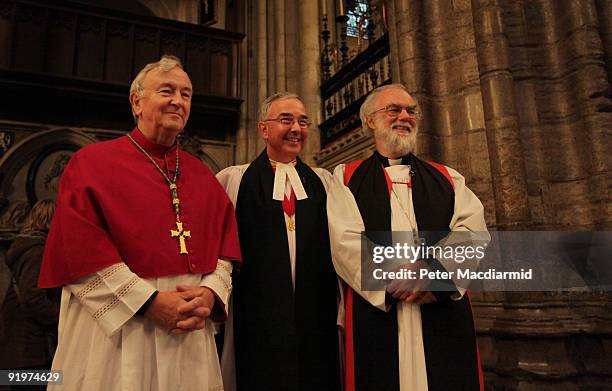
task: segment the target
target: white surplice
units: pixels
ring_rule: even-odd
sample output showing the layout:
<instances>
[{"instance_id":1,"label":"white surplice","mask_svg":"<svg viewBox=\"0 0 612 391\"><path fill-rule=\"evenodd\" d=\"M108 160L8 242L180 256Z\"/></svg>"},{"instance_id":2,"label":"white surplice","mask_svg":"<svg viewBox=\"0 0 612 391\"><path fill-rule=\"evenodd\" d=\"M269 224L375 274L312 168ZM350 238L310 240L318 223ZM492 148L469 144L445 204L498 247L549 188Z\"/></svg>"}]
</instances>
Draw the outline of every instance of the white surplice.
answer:
<instances>
[{"instance_id":1,"label":"white surplice","mask_svg":"<svg viewBox=\"0 0 612 391\"><path fill-rule=\"evenodd\" d=\"M236 391L236 386L234 356L233 319L231 300L230 296L229 313L229 317L226 324L221 365L222 369L225 391ZM216 175L218 180L225 189L235 208L242 177L249 165L244 165L227 167ZM307 198L298 175L293 173L289 167L283 167L282 171L277 168L275 175L275 182L273 191L274 195L273 198L278 200L278 190L279 182L284 183L284 195L290 197L292 187L296 194L296 199L299 199L302 191ZM292 279L295 286L296 250L296 239L295 230L287 230L287 236ZM332 176L327 170L319 168L312 168L319 178L327 191L332 180ZM289 222L290 216L284 213L285 221L286 226ZM300 224L295 219L295 215L293 216L295 224Z\"/></svg>"},{"instance_id":2,"label":"white surplice","mask_svg":"<svg viewBox=\"0 0 612 391\"><path fill-rule=\"evenodd\" d=\"M354 197L350 190L344 183L344 174L345 164L340 164L334 171L334 178L329 190L327 200L327 208L332 257L336 271L342 280L372 305L383 311L388 311L390 307L385 304L385 291L361 291L361 232L366 230ZM423 342L423 337L420 306L413 303L397 302L398 336L399 359L400 391L427 391L427 376ZM410 167L406 165L392 165L400 160L385 168L393 184L390 196L391 214L391 231L414 231L418 230L412 199L412 190L405 184L410 182ZM464 177L454 170L447 167L455 188L455 209L450 225L451 231L464 231L481 232L486 231L483 206L476 196L466 187ZM459 290L459 295L454 299L459 299L466 290Z\"/></svg>"},{"instance_id":3,"label":"white surplice","mask_svg":"<svg viewBox=\"0 0 612 391\"><path fill-rule=\"evenodd\" d=\"M63 381L61 386L49 386L49 389L100 391L118 390L129 391L154 391L179 390L223 391L219 362L214 339L214 324L207 318L205 328L183 335L172 335L136 312L154 291L175 291L177 285L207 286L212 289L225 306L231 287L231 263L219 259L215 272L207 275L195 274L162 277L153 279L142 279L130 271L126 264L118 263L75 281L63 288L59 326L59 345L53 363L53 369L63 370Z\"/></svg>"}]
</instances>

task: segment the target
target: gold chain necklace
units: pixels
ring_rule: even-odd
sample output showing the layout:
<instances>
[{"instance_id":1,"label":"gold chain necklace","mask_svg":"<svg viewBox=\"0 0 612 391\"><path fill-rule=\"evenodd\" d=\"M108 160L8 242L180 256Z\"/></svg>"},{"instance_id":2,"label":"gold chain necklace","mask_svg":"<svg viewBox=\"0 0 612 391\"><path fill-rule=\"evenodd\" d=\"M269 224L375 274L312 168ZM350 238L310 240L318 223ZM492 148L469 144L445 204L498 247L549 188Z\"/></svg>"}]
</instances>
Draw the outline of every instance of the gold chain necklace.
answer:
<instances>
[{"instance_id":1,"label":"gold chain necklace","mask_svg":"<svg viewBox=\"0 0 612 391\"><path fill-rule=\"evenodd\" d=\"M170 236L179 240L179 254L189 254L186 246L185 237L191 237L190 231L186 229L180 219L180 200L178 196L178 191L176 183L180 173L179 164L179 149L177 144L176 151L176 164L174 176L173 175L172 181L163 170L159 166L153 158L129 133L127 136L131 141L152 163L168 184L171 193L172 203L176 216L176 230L172 229L170 231Z\"/></svg>"}]
</instances>

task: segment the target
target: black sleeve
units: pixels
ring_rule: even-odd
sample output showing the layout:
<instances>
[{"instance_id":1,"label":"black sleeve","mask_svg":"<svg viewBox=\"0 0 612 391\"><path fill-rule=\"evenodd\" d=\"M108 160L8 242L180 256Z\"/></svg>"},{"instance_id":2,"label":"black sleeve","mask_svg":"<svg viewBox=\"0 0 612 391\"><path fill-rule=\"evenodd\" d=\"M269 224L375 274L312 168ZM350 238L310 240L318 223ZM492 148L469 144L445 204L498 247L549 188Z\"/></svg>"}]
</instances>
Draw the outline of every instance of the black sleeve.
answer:
<instances>
[{"instance_id":1,"label":"black sleeve","mask_svg":"<svg viewBox=\"0 0 612 391\"><path fill-rule=\"evenodd\" d=\"M159 291L155 290L147 300L140 308L136 313L136 315L140 316L144 316L145 313L159 292Z\"/></svg>"},{"instance_id":2,"label":"black sleeve","mask_svg":"<svg viewBox=\"0 0 612 391\"><path fill-rule=\"evenodd\" d=\"M25 252L20 258L13 273L19 292L20 299L24 308L26 316L43 325L52 325L57 324L59 317L59 301L49 299L48 289L38 288L38 279L44 250L44 246L36 246Z\"/></svg>"}]
</instances>

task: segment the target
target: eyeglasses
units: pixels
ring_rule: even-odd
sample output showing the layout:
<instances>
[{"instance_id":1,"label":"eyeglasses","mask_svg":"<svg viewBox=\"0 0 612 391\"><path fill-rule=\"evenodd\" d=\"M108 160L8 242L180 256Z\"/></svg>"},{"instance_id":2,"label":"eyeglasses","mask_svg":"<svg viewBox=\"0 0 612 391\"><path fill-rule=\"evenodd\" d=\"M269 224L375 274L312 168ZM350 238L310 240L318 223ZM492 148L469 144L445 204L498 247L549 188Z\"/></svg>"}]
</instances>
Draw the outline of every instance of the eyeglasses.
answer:
<instances>
[{"instance_id":1,"label":"eyeglasses","mask_svg":"<svg viewBox=\"0 0 612 391\"><path fill-rule=\"evenodd\" d=\"M405 110L409 117L419 120L422 118L422 113L418 110L417 106L402 106L393 104L374 111L369 115L373 115L381 111L385 111L388 117L393 119L398 118L403 110Z\"/></svg>"},{"instance_id":2,"label":"eyeglasses","mask_svg":"<svg viewBox=\"0 0 612 391\"><path fill-rule=\"evenodd\" d=\"M262 122L272 121L277 122L284 126L291 126L296 122L297 122L299 127L303 129L305 129L309 127L312 123L306 118L296 118L293 116L281 116L281 117L270 119L266 119Z\"/></svg>"}]
</instances>

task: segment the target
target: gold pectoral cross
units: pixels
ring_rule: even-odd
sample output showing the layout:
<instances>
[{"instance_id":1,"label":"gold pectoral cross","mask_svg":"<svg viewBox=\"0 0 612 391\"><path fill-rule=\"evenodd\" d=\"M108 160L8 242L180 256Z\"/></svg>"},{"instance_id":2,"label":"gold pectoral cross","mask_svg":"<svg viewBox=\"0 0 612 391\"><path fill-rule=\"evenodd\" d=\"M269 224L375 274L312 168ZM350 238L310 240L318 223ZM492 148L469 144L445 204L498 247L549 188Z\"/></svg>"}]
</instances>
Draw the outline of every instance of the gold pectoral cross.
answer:
<instances>
[{"instance_id":1,"label":"gold pectoral cross","mask_svg":"<svg viewBox=\"0 0 612 391\"><path fill-rule=\"evenodd\" d=\"M295 222L292 215L288 218L287 227L289 231L294 231L295 229Z\"/></svg>"},{"instance_id":2,"label":"gold pectoral cross","mask_svg":"<svg viewBox=\"0 0 612 391\"><path fill-rule=\"evenodd\" d=\"M180 254L188 254L188 251L186 246L185 237L191 237L190 235L190 231L184 229L183 226L182 222L178 221L176 222L177 230L170 230L171 236L172 237L178 237L180 246Z\"/></svg>"}]
</instances>

